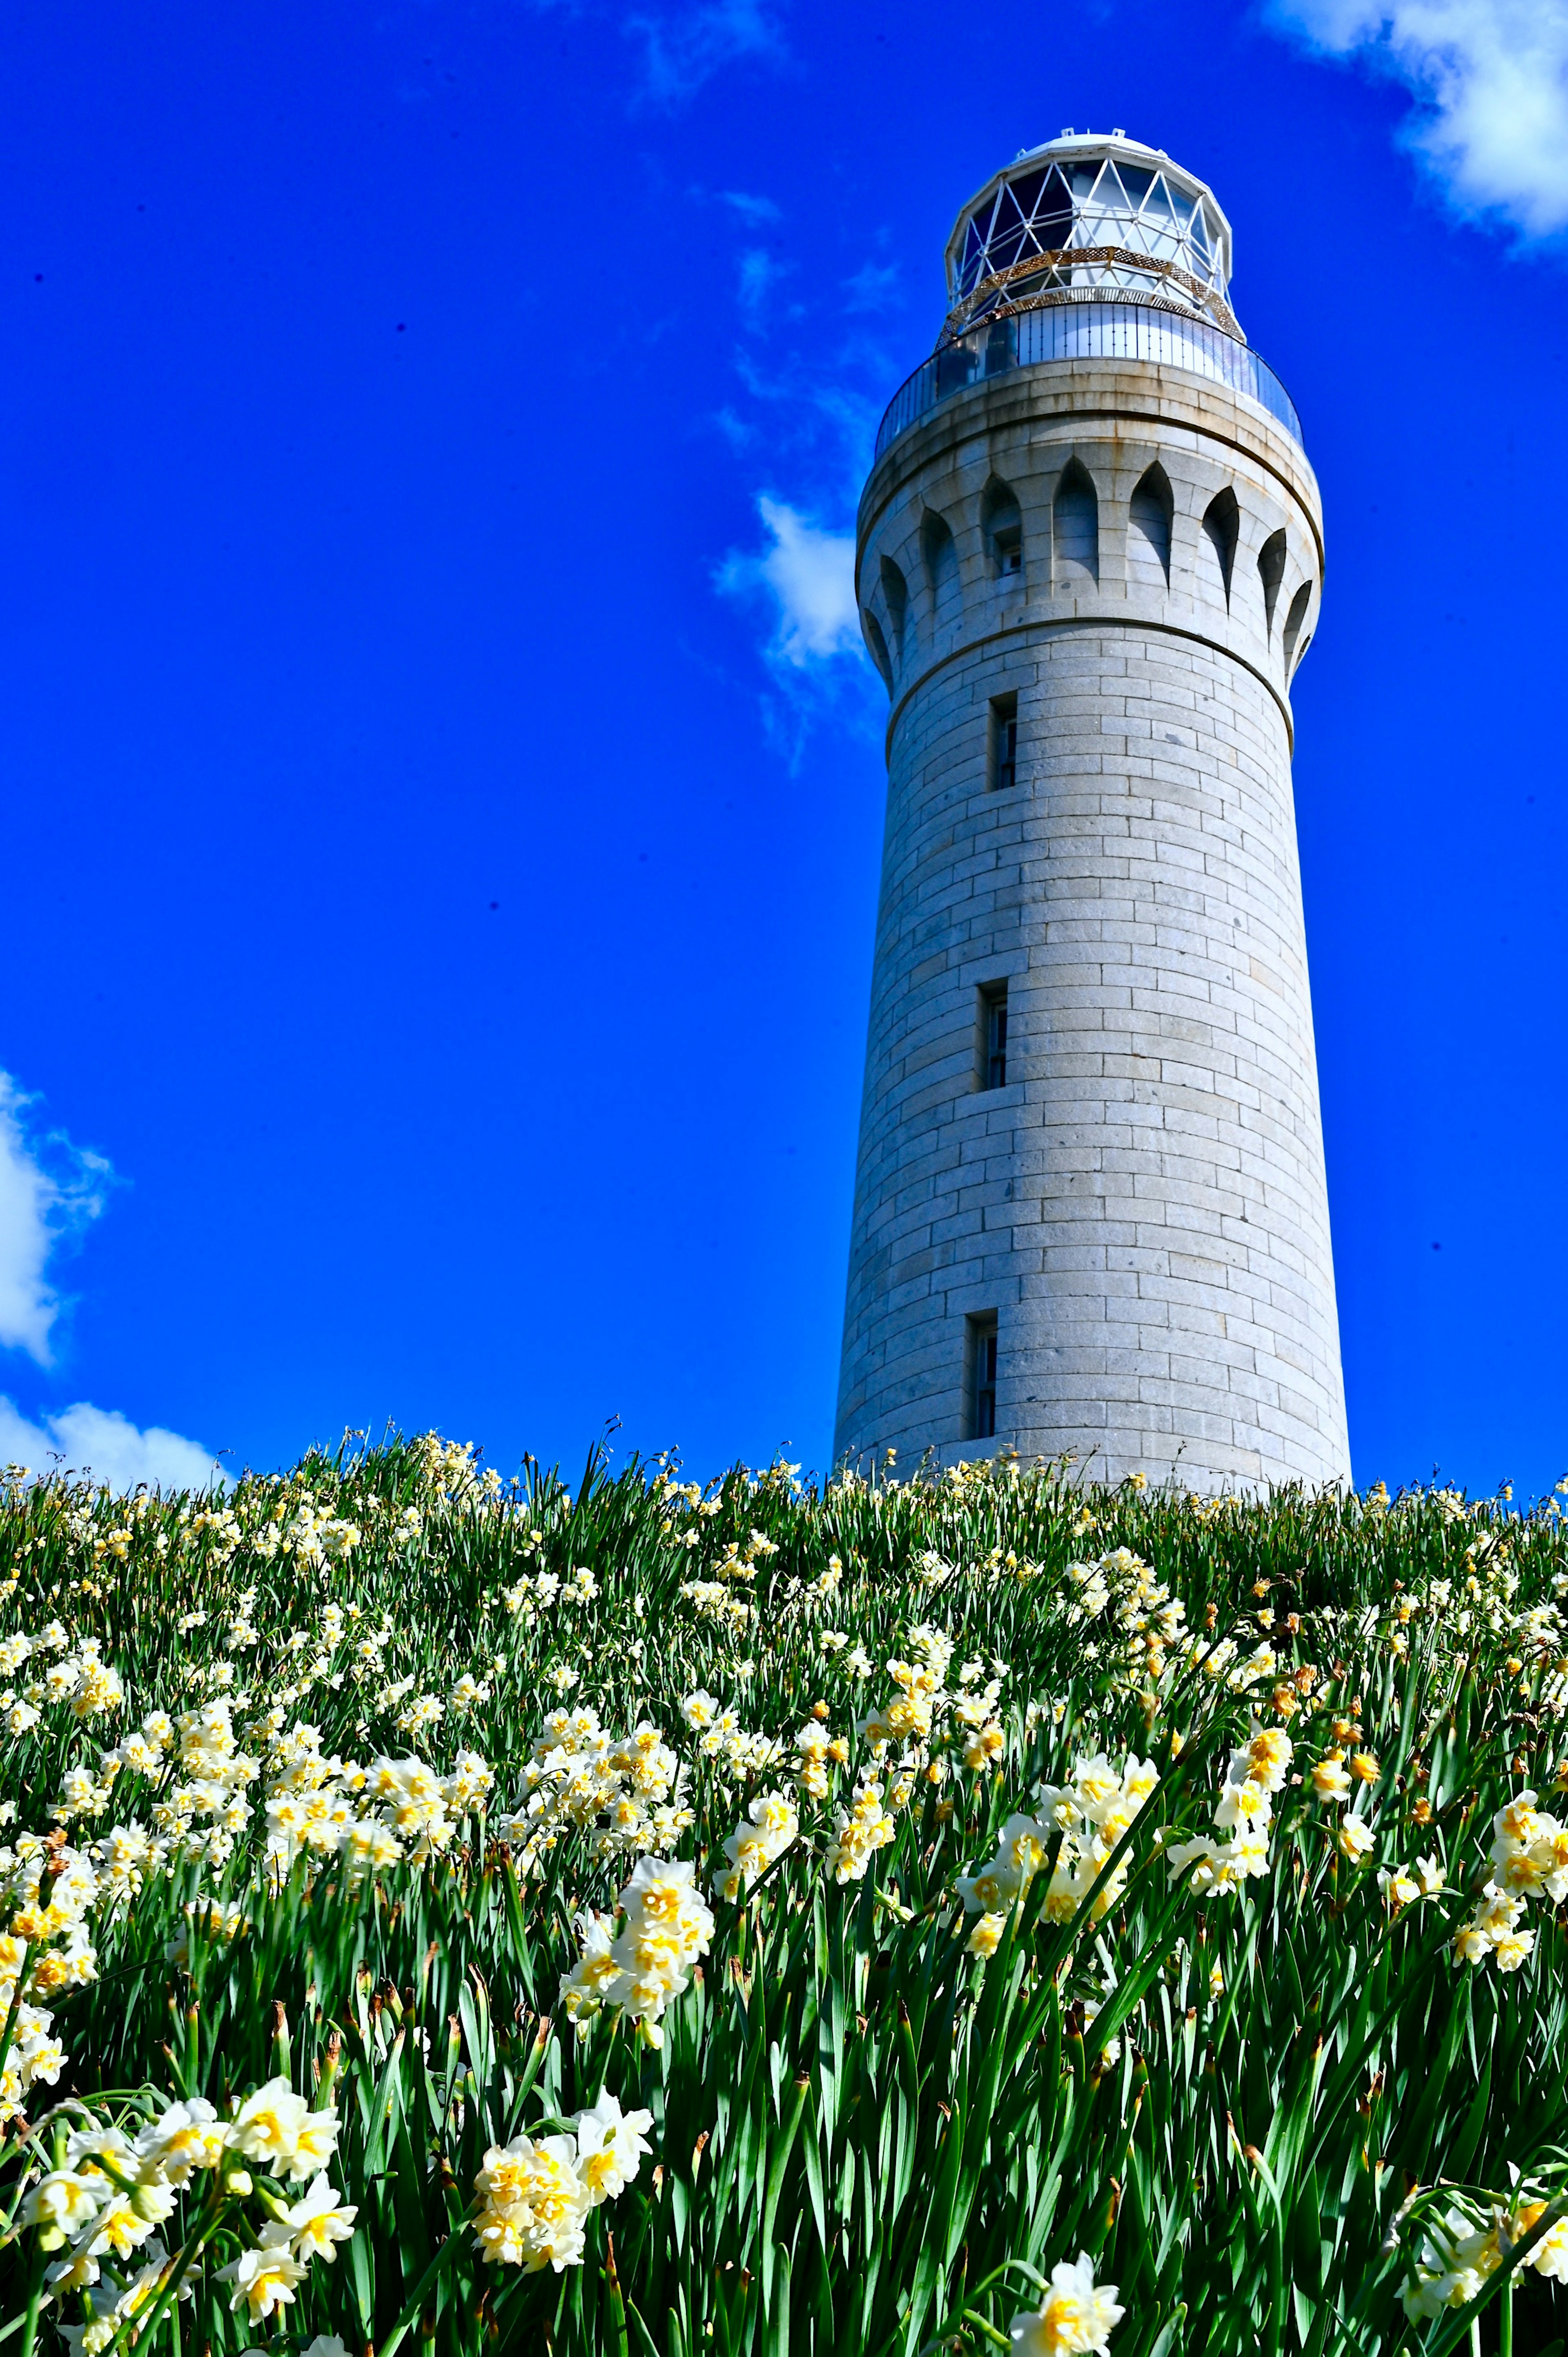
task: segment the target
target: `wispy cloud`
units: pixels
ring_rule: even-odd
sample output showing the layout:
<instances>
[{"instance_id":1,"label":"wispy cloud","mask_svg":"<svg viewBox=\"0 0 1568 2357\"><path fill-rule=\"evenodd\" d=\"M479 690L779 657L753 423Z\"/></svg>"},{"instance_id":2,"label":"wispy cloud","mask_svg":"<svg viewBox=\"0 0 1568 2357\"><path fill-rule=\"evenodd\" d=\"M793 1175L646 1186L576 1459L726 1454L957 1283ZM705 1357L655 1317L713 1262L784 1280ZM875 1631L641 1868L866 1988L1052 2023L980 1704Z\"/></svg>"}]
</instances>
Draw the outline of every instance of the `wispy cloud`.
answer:
<instances>
[{"instance_id":1,"label":"wispy cloud","mask_svg":"<svg viewBox=\"0 0 1568 2357\"><path fill-rule=\"evenodd\" d=\"M117 1411L105 1411L82 1401L32 1423L5 1397L0 1395L0 1464L20 1463L36 1474L48 1469L57 1458L65 1469L89 1473L115 1491L128 1491L144 1483L166 1489L199 1489L226 1485L228 1479L208 1449L175 1432L153 1426L141 1430Z\"/></svg>"},{"instance_id":2,"label":"wispy cloud","mask_svg":"<svg viewBox=\"0 0 1568 2357\"><path fill-rule=\"evenodd\" d=\"M713 422L735 451L749 448L757 439L757 428L741 417L727 404L713 414Z\"/></svg>"},{"instance_id":3,"label":"wispy cloud","mask_svg":"<svg viewBox=\"0 0 1568 2357\"><path fill-rule=\"evenodd\" d=\"M738 191L722 191L720 200L736 210L749 226L757 228L776 223L781 219L780 208L770 199Z\"/></svg>"},{"instance_id":4,"label":"wispy cloud","mask_svg":"<svg viewBox=\"0 0 1568 2357\"><path fill-rule=\"evenodd\" d=\"M769 544L761 553L731 552L715 575L715 586L726 596L764 598L771 608L773 627L768 651L772 662L799 673L863 651L854 585L854 535L832 532L789 505L763 494L757 504Z\"/></svg>"},{"instance_id":5,"label":"wispy cloud","mask_svg":"<svg viewBox=\"0 0 1568 2357\"><path fill-rule=\"evenodd\" d=\"M884 683L864 649L854 587L854 538L832 521L850 513L871 457L875 426L897 368L883 325L867 315L898 310L904 298L881 231L869 253L863 239L851 278L802 270L770 199L726 190L716 198L736 217L738 336L733 356L737 395L709 414L711 427L769 490L755 497L762 529L756 547L732 548L711 576L718 594L745 607L758 627L755 644L768 673L759 697L766 733L794 768L820 724L875 735L886 718ZM715 192L693 190L694 197L712 204Z\"/></svg>"},{"instance_id":6,"label":"wispy cloud","mask_svg":"<svg viewBox=\"0 0 1568 2357\"><path fill-rule=\"evenodd\" d=\"M852 312L877 311L887 308L898 299L897 293L900 273L895 264L881 265L869 261L844 284L847 309Z\"/></svg>"},{"instance_id":7,"label":"wispy cloud","mask_svg":"<svg viewBox=\"0 0 1568 2357\"><path fill-rule=\"evenodd\" d=\"M644 44L645 96L658 105L672 106L693 96L713 76L729 65L749 59L779 63L786 53L779 27L759 0L705 0L705 4L679 14L657 16L635 16L627 19L626 31Z\"/></svg>"},{"instance_id":8,"label":"wispy cloud","mask_svg":"<svg viewBox=\"0 0 1568 2357\"><path fill-rule=\"evenodd\" d=\"M891 371L886 361L866 363L858 353L841 348L820 361L789 354L777 365L755 346L737 345L734 354L734 369L744 392L764 411L766 437L779 453L780 464L808 465L816 479L832 481L853 501L870 463L875 430L884 405L883 384L870 396L857 390L854 378L876 367L885 383ZM825 435L831 446L828 455L821 448Z\"/></svg>"},{"instance_id":9,"label":"wispy cloud","mask_svg":"<svg viewBox=\"0 0 1568 2357\"><path fill-rule=\"evenodd\" d=\"M749 249L742 254L740 262L738 296L743 317L749 328L760 325L772 288L789 273L790 265L778 261L764 249Z\"/></svg>"},{"instance_id":10,"label":"wispy cloud","mask_svg":"<svg viewBox=\"0 0 1568 2357\"><path fill-rule=\"evenodd\" d=\"M1273 20L1322 52L1359 61L1403 82L1420 102L1403 136L1460 213L1509 222L1530 238L1549 238L1568 230L1568 8L1563 0L1276 0Z\"/></svg>"},{"instance_id":11,"label":"wispy cloud","mask_svg":"<svg viewBox=\"0 0 1568 2357\"><path fill-rule=\"evenodd\" d=\"M76 1146L59 1131L40 1131L28 1117L38 1101L25 1094L10 1074L0 1071L0 1348L21 1350L44 1367L52 1363L51 1336L64 1304L48 1276L48 1262L62 1243L101 1214L114 1174L104 1157Z\"/></svg>"}]
</instances>

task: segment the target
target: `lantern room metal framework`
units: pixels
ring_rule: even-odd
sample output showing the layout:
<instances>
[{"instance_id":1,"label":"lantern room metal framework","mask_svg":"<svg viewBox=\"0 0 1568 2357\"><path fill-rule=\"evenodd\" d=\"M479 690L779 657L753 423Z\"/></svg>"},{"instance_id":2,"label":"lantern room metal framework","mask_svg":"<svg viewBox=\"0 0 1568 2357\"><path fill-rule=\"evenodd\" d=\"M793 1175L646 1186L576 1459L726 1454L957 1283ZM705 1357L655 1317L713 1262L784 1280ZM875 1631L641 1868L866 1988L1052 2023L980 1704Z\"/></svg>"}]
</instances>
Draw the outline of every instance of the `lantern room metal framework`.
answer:
<instances>
[{"instance_id":1,"label":"lantern room metal framework","mask_svg":"<svg viewBox=\"0 0 1568 2357\"><path fill-rule=\"evenodd\" d=\"M1115 133L1110 141L1069 135L1021 156L960 213L946 255L950 308L942 340L952 340L989 317L1061 301L1139 297L1208 318L1230 335L1241 333L1228 300L1231 240L1230 226L1208 187L1158 152Z\"/></svg>"}]
</instances>

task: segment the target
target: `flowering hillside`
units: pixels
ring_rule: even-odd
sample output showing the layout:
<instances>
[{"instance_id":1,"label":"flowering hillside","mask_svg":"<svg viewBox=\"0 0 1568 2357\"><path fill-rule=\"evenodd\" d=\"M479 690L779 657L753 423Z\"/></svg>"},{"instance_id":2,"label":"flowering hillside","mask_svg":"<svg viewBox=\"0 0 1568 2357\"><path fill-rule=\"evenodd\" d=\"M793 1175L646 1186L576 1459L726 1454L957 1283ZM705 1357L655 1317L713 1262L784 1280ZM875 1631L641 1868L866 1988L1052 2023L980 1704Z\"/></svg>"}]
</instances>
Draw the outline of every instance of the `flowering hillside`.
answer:
<instances>
[{"instance_id":1,"label":"flowering hillside","mask_svg":"<svg viewBox=\"0 0 1568 2357\"><path fill-rule=\"evenodd\" d=\"M1439 1492L1208 1503L1004 1465L802 1492L788 1466L697 1488L670 1466L507 1484L430 1438L326 1458L212 1497L125 1499L59 1480L0 1482L0 1713L7 1727L0 1860L0 2349L78 2352L558 2352L558 2357L919 2357L919 2352L1339 2352L1547 2346L1568 2319L1567 1945L1567 1542L1556 1516Z\"/></svg>"}]
</instances>

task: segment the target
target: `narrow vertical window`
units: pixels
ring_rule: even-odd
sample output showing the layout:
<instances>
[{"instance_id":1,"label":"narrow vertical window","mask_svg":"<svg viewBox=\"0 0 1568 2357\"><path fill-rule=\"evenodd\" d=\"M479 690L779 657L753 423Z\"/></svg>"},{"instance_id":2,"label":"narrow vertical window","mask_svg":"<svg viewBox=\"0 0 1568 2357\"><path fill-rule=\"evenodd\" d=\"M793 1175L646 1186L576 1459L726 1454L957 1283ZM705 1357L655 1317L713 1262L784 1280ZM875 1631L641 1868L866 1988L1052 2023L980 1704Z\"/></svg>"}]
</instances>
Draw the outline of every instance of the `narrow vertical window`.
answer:
<instances>
[{"instance_id":1,"label":"narrow vertical window","mask_svg":"<svg viewBox=\"0 0 1568 2357\"><path fill-rule=\"evenodd\" d=\"M1017 783L1017 697L1015 692L992 698L989 706L989 784L993 791L1010 791Z\"/></svg>"},{"instance_id":2,"label":"narrow vertical window","mask_svg":"<svg viewBox=\"0 0 1568 2357\"><path fill-rule=\"evenodd\" d=\"M905 576L897 564L886 556L881 559L880 570L883 593L893 633L892 650L896 662L902 663L904 658L908 603L908 587Z\"/></svg>"},{"instance_id":3,"label":"narrow vertical window","mask_svg":"<svg viewBox=\"0 0 1568 2357\"><path fill-rule=\"evenodd\" d=\"M1217 561L1226 603L1230 605L1233 568L1240 532L1240 511L1234 491L1228 487L1211 500L1203 517L1202 530Z\"/></svg>"},{"instance_id":4,"label":"narrow vertical window","mask_svg":"<svg viewBox=\"0 0 1568 2357\"><path fill-rule=\"evenodd\" d=\"M893 688L893 667L885 634L875 612L867 608L862 610L863 630L866 644L874 661L890 694Z\"/></svg>"},{"instance_id":5,"label":"narrow vertical window","mask_svg":"<svg viewBox=\"0 0 1568 2357\"><path fill-rule=\"evenodd\" d=\"M1278 597L1284 572L1288 551L1287 537L1284 530L1278 530L1266 540L1260 553L1258 561L1264 598L1266 634L1271 637Z\"/></svg>"},{"instance_id":6,"label":"narrow vertical window","mask_svg":"<svg viewBox=\"0 0 1568 2357\"><path fill-rule=\"evenodd\" d=\"M1309 580L1298 587L1289 608L1283 636L1285 673L1288 680L1294 666L1305 651L1310 634L1304 640L1301 635L1311 602L1312 585Z\"/></svg>"},{"instance_id":7,"label":"narrow vertical window","mask_svg":"<svg viewBox=\"0 0 1568 2357\"><path fill-rule=\"evenodd\" d=\"M958 619L961 605L961 590L957 553L951 530L940 515L929 510L923 519L919 538L933 619L940 627Z\"/></svg>"},{"instance_id":8,"label":"narrow vertical window","mask_svg":"<svg viewBox=\"0 0 1568 2357\"><path fill-rule=\"evenodd\" d=\"M1076 592L1082 584L1099 584L1098 501L1093 483L1080 461L1071 459L1060 477L1053 505L1053 585L1057 591Z\"/></svg>"},{"instance_id":9,"label":"narrow vertical window","mask_svg":"<svg viewBox=\"0 0 1568 2357\"><path fill-rule=\"evenodd\" d=\"M1010 587L1007 594L1015 594L1022 589L1023 560L1023 534L1021 511L1015 496L1008 486L993 478L982 498L981 511L983 535L993 577Z\"/></svg>"},{"instance_id":10,"label":"narrow vertical window","mask_svg":"<svg viewBox=\"0 0 1568 2357\"><path fill-rule=\"evenodd\" d=\"M966 1437L972 1440L987 1440L995 1437L998 1360L998 1319L995 1312L970 1316L966 1319L966 1393L965 1406Z\"/></svg>"},{"instance_id":11,"label":"narrow vertical window","mask_svg":"<svg viewBox=\"0 0 1568 2357\"><path fill-rule=\"evenodd\" d=\"M978 997L978 1084L983 1090L1005 1086L1007 1072L1007 1017L1008 984L1004 981L981 987Z\"/></svg>"},{"instance_id":12,"label":"narrow vertical window","mask_svg":"<svg viewBox=\"0 0 1568 2357\"><path fill-rule=\"evenodd\" d=\"M1129 517L1128 569L1130 586L1159 594L1168 587L1174 512L1174 495L1163 468L1156 462L1144 472L1132 496Z\"/></svg>"}]
</instances>

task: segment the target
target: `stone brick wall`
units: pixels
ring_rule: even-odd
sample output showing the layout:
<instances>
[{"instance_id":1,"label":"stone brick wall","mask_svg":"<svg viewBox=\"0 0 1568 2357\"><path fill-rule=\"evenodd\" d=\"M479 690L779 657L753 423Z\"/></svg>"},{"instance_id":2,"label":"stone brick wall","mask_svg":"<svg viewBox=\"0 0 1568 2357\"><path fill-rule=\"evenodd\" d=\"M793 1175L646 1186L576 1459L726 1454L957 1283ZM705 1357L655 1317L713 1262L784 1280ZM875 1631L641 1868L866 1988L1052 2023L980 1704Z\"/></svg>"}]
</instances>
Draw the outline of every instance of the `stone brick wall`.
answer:
<instances>
[{"instance_id":1,"label":"stone brick wall","mask_svg":"<svg viewBox=\"0 0 1568 2357\"><path fill-rule=\"evenodd\" d=\"M1252 402L1185 373L1131 363L1074 362L1021 371L947 402L883 455L862 500L858 576L869 643L889 679L888 805L839 1401L838 1453L967 1454L966 1318L997 1318L997 1439L1030 1455L1075 1451L1101 1477L1172 1472L1197 1488L1348 1477L1348 1462L1290 770L1289 673L1315 630L1323 558L1316 486L1299 447ZM1009 989L1006 1084L981 1086L979 994L1004 979ZM992 699L1016 696L1017 783L998 791L988 759ZM1017 503L1022 569L1004 572L990 522Z\"/></svg>"}]
</instances>

